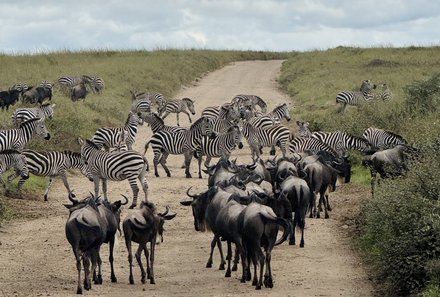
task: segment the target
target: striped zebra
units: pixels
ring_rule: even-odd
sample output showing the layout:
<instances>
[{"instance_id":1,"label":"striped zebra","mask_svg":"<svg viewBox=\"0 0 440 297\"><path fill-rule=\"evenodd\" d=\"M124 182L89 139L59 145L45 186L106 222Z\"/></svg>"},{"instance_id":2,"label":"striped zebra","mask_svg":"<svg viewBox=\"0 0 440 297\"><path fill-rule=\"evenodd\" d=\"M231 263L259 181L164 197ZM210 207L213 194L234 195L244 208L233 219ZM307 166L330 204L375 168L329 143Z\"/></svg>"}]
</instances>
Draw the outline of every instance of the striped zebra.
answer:
<instances>
[{"instance_id":1,"label":"striped zebra","mask_svg":"<svg viewBox=\"0 0 440 297\"><path fill-rule=\"evenodd\" d=\"M19 108L13 113L12 117L12 121L15 127L19 127L21 123L34 118L38 118L43 120L46 118L52 119L54 113L54 109L55 105L48 102L42 104L38 107L30 108Z\"/></svg>"},{"instance_id":2,"label":"striped zebra","mask_svg":"<svg viewBox=\"0 0 440 297\"><path fill-rule=\"evenodd\" d=\"M148 161L136 151L126 151L110 153L99 149L92 141L79 138L78 140L81 146L81 157L83 161L87 166L94 183L95 198L99 195L99 184L102 180L102 190L105 200L108 200L107 195L107 180L120 181L128 179L133 195L132 203L130 209L134 208L137 204L137 200L139 189L136 179L140 180L145 197L145 202L148 203L148 185L146 179L146 172L148 169Z\"/></svg>"},{"instance_id":3,"label":"striped zebra","mask_svg":"<svg viewBox=\"0 0 440 297\"><path fill-rule=\"evenodd\" d=\"M291 133L289 129L281 124L270 127L264 129L255 127L250 124L246 122L243 125L242 132L248 143L251 149L252 159L255 161L259 159L262 152L262 147L272 147L270 154L275 155L274 147L277 146L281 149L283 156L285 157L288 150L289 141Z\"/></svg>"},{"instance_id":4,"label":"striped zebra","mask_svg":"<svg viewBox=\"0 0 440 297\"><path fill-rule=\"evenodd\" d=\"M195 153L195 157L198 158L198 170L199 178L202 178L201 171L202 156L206 156L205 166L208 167L210 162L213 157L219 157L224 160L228 160L231 153L235 148L238 144L239 149L243 148L242 139L242 134L238 126L234 126L229 129L227 133L223 134L219 134L213 137L204 136L200 144Z\"/></svg>"},{"instance_id":5,"label":"striped zebra","mask_svg":"<svg viewBox=\"0 0 440 297\"><path fill-rule=\"evenodd\" d=\"M204 117L208 117L212 119L216 119L219 115L221 106L209 106L202 110L201 116Z\"/></svg>"},{"instance_id":6,"label":"striped zebra","mask_svg":"<svg viewBox=\"0 0 440 297\"><path fill-rule=\"evenodd\" d=\"M403 137L399 135L389 131L372 127L368 127L365 131L362 136L370 143L372 147L383 150L384 149L392 148L398 145L407 145L408 143Z\"/></svg>"},{"instance_id":7,"label":"striped zebra","mask_svg":"<svg viewBox=\"0 0 440 297\"><path fill-rule=\"evenodd\" d=\"M299 154L304 153L308 153L317 154L322 151L326 152L335 157L338 157L339 155L332 147L326 144L315 138L309 137L295 137L289 141L289 152L292 154L298 153Z\"/></svg>"},{"instance_id":8,"label":"striped zebra","mask_svg":"<svg viewBox=\"0 0 440 297\"><path fill-rule=\"evenodd\" d=\"M42 81L39 85L39 87L48 89L52 90L53 88L53 83L49 81L46 80Z\"/></svg>"},{"instance_id":9,"label":"striped zebra","mask_svg":"<svg viewBox=\"0 0 440 297\"><path fill-rule=\"evenodd\" d=\"M381 100L384 101L390 101L392 98L393 97L391 92L389 89L388 85L385 83L384 83L379 86L380 91L376 94L375 95L375 99Z\"/></svg>"},{"instance_id":10,"label":"striped zebra","mask_svg":"<svg viewBox=\"0 0 440 297\"><path fill-rule=\"evenodd\" d=\"M166 160L170 154L177 155L184 154L185 158L185 173L187 178L191 178L190 166L192 154L200 144L204 135L212 136L212 120L208 118L202 117L192 124L189 130L182 131L178 132L160 131L152 136L145 146L144 156L150 143L152 147L154 155L154 159L153 159L155 175L157 177L159 176L157 167L160 162L168 177L172 176L166 164Z\"/></svg>"},{"instance_id":11,"label":"striped zebra","mask_svg":"<svg viewBox=\"0 0 440 297\"><path fill-rule=\"evenodd\" d=\"M339 156L343 156L347 151L352 149L360 151L364 153L370 153L372 150L370 143L366 139L352 135L342 131L326 132L320 131L312 132L312 137L317 139L333 148L337 152Z\"/></svg>"},{"instance_id":12,"label":"striped zebra","mask_svg":"<svg viewBox=\"0 0 440 297\"><path fill-rule=\"evenodd\" d=\"M296 121L298 128L298 132L300 137L311 137L312 133L310 129L309 128L309 122L297 121Z\"/></svg>"},{"instance_id":13,"label":"striped zebra","mask_svg":"<svg viewBox=\"0 0 440 297\"><path fill-rule=\"evenodd\" d=\"M108 127L100 128L96 131L91 140L93 141L96 146L100 149L104 147L107 152L111 148L120 146L125 143L126 147L127 145L128 150L132 150L132 146L133 146L138 129L138 125L140 121L138 115L132 112L129 112L126 122L124 127L116 127L118 128Z\"/></svg>"},{"instance_id":14,"label":"striped zebra","mask_svg":"<svg viewBox=\"0 0 440 297\"><path fill-rule=\"evenodd\" d=\"M43 120L39 119L32 119L22 123L19 128L13 129L4 130L0 130L0 151L8 149L22 150L24 147L33 137L38 136L42 137L47 140L51 139L50 138L50 134L47 129L45 125Z\"/></svg>"},{"instance_id":15,"label":"striped zebra","mask_svg":"<svg viewBox=\"0 0 440 297\"><path fill-rule=\"evenodd\" d=\"M212 124L213 128L213 131L217 133L226 133L229 129L231 127L237 124L237 123L240 119L240 114L231 103L226 103L221 106L218 117L217 118L213 120Z\"/></svg>"},{"instance_id":16,"label":"striped zebra","mask_svg":"<svg viewBox=\"0 0 440 297\"><path fill-rule=\"evenodd\" d=\"M73 198L75 196L69 186L67 179L67 171L71 169L80 169L83 174L88 178L92 178L86 167L82 161L80 152L64 151L61 152L57 151L47 151L41 152L30 150L23 150L22 154L26 157L27 166L30 173L37 176L45 176L49 177L48 183L44 195L44 200L48 202L48 196L54 177L60 176L67 191L69 197ZM25 182L26 178L21 177L18 183L18 188L20 191ZM17 176L11 176L11 178L15 178Z\"/></svg>"},{"instance_id":17,"label":"striped zebra","mask_svg":"<svg viewBox=\"0 0 440 297\"><path fill-rule=\"evenodd\" d=\"M105 87L105 84L103 79L97 76L91 76L90 84L91 88L94 93L96 92L97 94L101 95Z\"/></svg>"},{"instance_id":18,"label":"striped zebra","mask_svg":"<svg viewBox=\"0 0 440 297\"><path fill-rule=\"evenodd\" d=\"M57 82L60 87L63 91L67 93L67 92L70 93L70 90L77 85L81 84L90 85L92 79L90 76L86 75L82 75L78 76L62 76L58 78Z\"/></svg>"},{"instance_id":19,"label":"striped zebra","mask_svg":"<svg viewBox=\"0 0 440 297\"><path fill-rule=\"evenodd\" d=\"M336 103L341 105L337 112L344 112L347 105L359 106L363 102L368 102L374 99L374 95L372 93L372 89L376 89L376 85L369 80L364 80L360 88L360 91L343 91L337 94L336 99Z\"/></svg>"},{"instance_id":20,"label":"striped zebra","mask_svg":"<svg viewBox=\"0 0 440 297\"><path fill-rule=\"evenodd\" d=\"M168 131L175 132L187 130L186 128L179 127L175 126L171 126L165 125L163 120L157 113L151 112L141 112L140 114L140 118L145 122L149 124L151 129L153 133L156 133L160 131Z\"/></svg>"},{"instance_id":21,"label":"striped zebra","mask_svg":"<svg viewBox=\"0 0 440 297\"><path fill-rule=\"evenodd\" d=\"M24 180L29 178L29 171L27 166L26 157L18 151L9 149L7 150L0 151L0 182L6 191L6 185L3 179L3 173L7 171L10 167L15 169L14 174L8 177L8 181L13 181L13 175L18 176L18 175Z\"/></svg>"},{"instance_id":22,"label":"striped zebra","mask_svg":"<svg viewBox=\"0 0 440 297\"><path fill-rule=\"evenodd\" d=\"M291 119L290 115L289 110L286 103L283 103L283 104L276 106L270 113L266 114L274 120L279 122L284 119L285 119L288 121L292 120Z\"/></svg>"},{"instance_id":23,"label":"striped zebra","mask_svg":"<svg viewBox=\"0 0 440 297\"><path fill-rule=\"evenodd\" d=\"M158 111L165 104L165 100L163 95L159 93L155 92L139 92L141 93L130 91L132 95L132 99L133 101L132 105L131 110L136 113L141 112L150 112L152 111L152 107L156 107L156 111Z\"/></svg>"},{"instance_id":24,"label":"striped zebra","mask_svg":"<svg viewBox=\"0 0 440 297\"><path fill-rule=\"evenodd\" d=\"M194 101L192 99L188 98L182 98L184 99L176 100L172 100L165 102L165 103L162 107L159 112L159 116L160 114L163 120L164 119L171 113L176 113L177 121L177 126L180 126L179 121L179 116L180 112L181 112L185 113L188 117L190 123L192 123L192 121L189 112L186 110L190 111L192 115L195 115Z\"/></svg>"},{"instance_id":25,"label":"striped zebra","mask_svg":"<svg viewBox=\"0 0 440 297\"><path fill-rule=\"evenodd\" d=\"M267 111L267 105L261 97L254 95L236 95L231 101L231 103L235 105L238 109L242 106L244 106L249 107L252 111L256 110L255 106L259 106L262 113L266 113Z\"/></svg>"}]
</instances>

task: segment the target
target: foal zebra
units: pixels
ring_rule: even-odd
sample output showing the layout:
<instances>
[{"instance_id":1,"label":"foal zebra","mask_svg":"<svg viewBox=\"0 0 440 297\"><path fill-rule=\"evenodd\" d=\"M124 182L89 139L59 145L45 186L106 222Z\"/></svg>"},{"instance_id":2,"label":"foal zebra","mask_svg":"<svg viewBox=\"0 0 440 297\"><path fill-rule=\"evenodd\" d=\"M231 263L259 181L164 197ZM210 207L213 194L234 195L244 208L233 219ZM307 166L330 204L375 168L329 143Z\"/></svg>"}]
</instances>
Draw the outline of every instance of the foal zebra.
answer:
<instances>
[{"instance_id":1,"label":"foal zebra","mask_svg":"<svg viewBox=\"0 0 440 297\"><path fill-rule=\"evenodd\" d=\"M196 122L191 125L190 129L178 132L160 131L154 134L145 146L144 156L150 143L154 153L154 160L153 158L155 177L159 176L157 169L158 164L160 163L164 169L168 177L172 176L166 164L166 160L170 154L178 155L183 153L185 157L185 173L187 178L191 178L190 166L192 154L201 143L203 136L207 135L211 138L212 134L212 120L201 116Z\"/></svg>"},{"instance_id":2,"label":"foal zebra","mask_svg":"<svg viewBox=\"0 0 440 297\"><path fill-rule=\"evenodd\" d=\"M371 91L377 87L369 80L364 80L360 88L360 91L343 91L337 94L336 99L336 103L341 105L337 112L344 112L347 105L359 106L363 102L368 102L374 99L374 96Z\"/></svg>"},{"instance_id":3,"label":"foal zebra","mask_svg":"<svg viewBox=\"0 0 440 297\"><path fill-rule=\"evenodd\" d=\"M29 108L20 108L16 109L12 116L12 121L15 127L19 127L21 123L34 118L38 118L43 120L47 118L51 119L54 113L53 107L54 109L55 105L56 104L45 103L43 105L42 103L39 107Z\"/></svg>"},{"instance_id":4,"label":"foal zebra","mask_svg":"<svg viewBox=\"0 0 440 297\"><path fill-rule=\"evenodd\" d=\"M49 191L55 177L60 176L67 191L69 197L75 197L75 196L69 186L67 179L67 171L70 169L80 169L83 174L90 179L92 178L81 158L81 154L77 152L67 151L47 151L41 152L30 150L23 150L22 154L26 157L27 165L30 173L39 176L47 176L49 179L44 195L44 200L48 202L48 197ZM21 190L26 178L21 177L18 183L18 189ZM15 176L11 176L11 178L15 178Z\"/></svg>"},{"instance_id":5,"label":"foal zebra","mask_svg":"<svg viewBox=\"0 0 440 297\"><path fill-rule=\"evenodd\" d=\"M98 129L95 133L91 139L100 150L103 146L108 152L110 148L116 147L120 147L123 143L127 146L128 150L132 150L132 146L133 146L138 129L138 124L140 120L138 116L134 112L129 112L126 122L124 127L112 128L107 127Z\"/></svg>"},{"instance_id":6,"label":"foal zebra","mask_svg":"<svg viewBox=\"0 0 440 297\"><path fill-rule=\"evenodd\" d=\"M289 139L291 134L288 128L282 125L277 125L263 129L252 126L251 124L246 122L243 126L242 132L246 139L251 149L252 159L255 161L259 159L262 152L262 147L272 147L270 154L275 156L275 151L274 147L279 146L281 150L284 157L285 157L288 149L288 145Z\"/></svg>"},{"instance_id":7,"label":"foal zebra","mask_svg":"<svg viewBox=\"0 0 440 297\"><path fill-rule=\"evenodd\" d=\"M151 128L153 133L156 133L160 131L168 131L175 132L187 130L188 129L180 127L174 126L169 126L165 125L163 119L157 114L153 112L141 112L140 114L140 118L145 122L149 124Z\"/></svg>"},{"instance_id":8,"label":"foal zebra","mask_svg":"<svg viewBox=\"0 0 440 297\"><path fill-rule=\"evenodd\" d=\"M192 99L188 98L182 98L184 99L167 101L162 107L159 112L159 116L160 114L163 120L164 119L171 113L176 113L177 121L177 126L180 126L179 121L179 113L181 112L185 113L188 117L190 123L192 123L192 121L189 113L187 109L191 112L192 115L195 115L194 102Z\"/></svg>"},{"instance_id":9,"label":"foal zebra","mask_svg":"<svg viewBox=\"0 0 440 297\"><path fill-rule=\"evenodd\" d=\"M20 176L24 180L29 178L29 173L25 156L18 151L8 149L10 150L4 150L0 152L0 182L6 191L6 185L2 177L4 172L6 172L9 168L14 167L15 171L12 175L8 177L8 181L12 181L15 176Z\"/></svg>"},{"instance_id":10,"label":"foal zebra","mask_svg":"<svg viewBox=\"0 0 440 297\"><path fill-rule=\"evenodd\" d=\"M145 202L148 203L148 185L146 181L146 172L148 169L148 161L136 151L126 151L110 153L99 149L92 141L79 138L78 140L81 146L81 156L83 161L87 166L94 183L95 197L99 196L99 184L102 180L102 190L105 200L107 200L107 180L121 181L127 178L133 193L133 199L130 208L134 208L137 204L137 200L139 189L136 179L140 180L145 197Z\"/></svg>"},{"instance_id":11,"label":"foal zebra","mask_svg":"<svg viewBox=\"0 0 440 297\"><path fill-rule=\"evenodd\" d=\"M45 125L43 120L39 119L31 119L22 123L19 128L16 129L0 130L0 151L2 150L11 149L22 150L27 143L36 135L43 137L47 140L51 139L50 138L50 134L47 129Z\"/></svg>"},{"instance_id":12,"label":"foal zebra","mask_svg":"<svg viewBox=\"0 0 440 297\"><path fill-rule=\"evenodd\" d=\"M243 106L250 107L251 110L254 111L256 110L255 107L258 106L260 107L262 113L266 113L267 111L267 105L261 97L254 95L236 95L231 101L231 103L235 105L238 109Z\"/></svg>"},{"instance_id":13,"label":"foal zebra","mask_svg":"<svg viewBox=\"0 0 440 297\"><path fill-rule=\"evenodd\" d=\"M197 149L195 153L195 157L198 158L198 170L199 178L202 178L201 172L201 168L202 156L206 155L205 167L209 167L209 163L213 157L220 157L224 160L228 160L231 153L234 148L238 145L240 150L243 146L241 141L242 137L242 134L238 126L234 126L229 129L227 133L217 135L213 137L204 136L201 141L200 145Z\"/></svg>"},{"instance_id":14,"label":"foal zebra","mask_svg":"<svg viewBox=\"0 0 440 297\"><path fill-rule=\"evenodd\" d=\"M312 137L317 139L333 148L340 156L344 155L347 151L353 149L358 150L364 153L370 153L372 150L370 143L366 139L352 135L342 131L326 132L319 131L317 132L312 132Z\"/></svg>"},{"instance_id":15,"label":"foal zebra","mask_svg":"<svg viewBox=\"0 0 440 297\"><path fill-rule=\"evenodd\" d=\"M148 112L152 111L151 108L156 105L158 111L164 104L165 100L162 94L155 92L147 93L143 92L139 93L131 91L130 92L132 95L132 99L133 101L131 110L136 113L141 112Z\"/></svg>"},{"instance_id":16,"label":"foal zebra","mask_svg":"<svg viewBox=\"0 0 440 297\"><path fill-rule=\"evenodd\" d=\"M403 145L408 145L407 141L401 136L392 132L372 127L368 127L365 131L362 136L374 147L380 149L388 149L400 144Z\"/></svg>"}]
</instances>

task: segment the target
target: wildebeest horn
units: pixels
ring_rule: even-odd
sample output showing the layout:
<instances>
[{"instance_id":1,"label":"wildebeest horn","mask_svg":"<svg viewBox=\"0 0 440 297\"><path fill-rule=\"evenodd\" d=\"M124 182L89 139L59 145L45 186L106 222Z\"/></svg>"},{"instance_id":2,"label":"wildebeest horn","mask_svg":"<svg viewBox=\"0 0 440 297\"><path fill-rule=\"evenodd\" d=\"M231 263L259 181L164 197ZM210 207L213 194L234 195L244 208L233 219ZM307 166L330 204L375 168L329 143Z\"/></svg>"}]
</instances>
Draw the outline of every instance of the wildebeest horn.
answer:
<instances>
[{"instance_id":1,"label":"wildebeest horn","mask_svg":"<svg viewBox=\"0 0 440 297\"><path fill-rule=\"evenodd\" d=\"M196 195L192 195L188 192L191 190L192 186L189 188L188 188L186 192L187 196L188 196L194 199L194 198L198 197Z\"/></svg>"},{"instance_id":2,"label":"wildebeest horn","mask_svg":"<svg viewBox=\"0 0 440 297\"><path fill-rule=\"evenodd\" d=\"M130 200L123 194L120 195L125 199L125 203L122 203L121 201L121 205L125 205L128 204L128 200Z\"/></svg>"}]
</instances>

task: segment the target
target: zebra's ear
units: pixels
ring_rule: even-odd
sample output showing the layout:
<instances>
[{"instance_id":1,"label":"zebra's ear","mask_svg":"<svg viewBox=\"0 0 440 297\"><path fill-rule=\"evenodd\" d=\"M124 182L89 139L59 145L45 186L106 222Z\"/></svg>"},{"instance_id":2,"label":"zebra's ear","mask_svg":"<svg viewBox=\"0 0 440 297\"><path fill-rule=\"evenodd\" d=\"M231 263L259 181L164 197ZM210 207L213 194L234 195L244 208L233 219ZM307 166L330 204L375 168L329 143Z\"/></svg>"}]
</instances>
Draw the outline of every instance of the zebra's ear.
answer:
<instances>
[{"instance_id":1,"label":"zebra's ear","mask_svg":"<svg viewBox=\"0 0 440 297\"><path fill-rule=\"evenodd\" d=\"M78 137L78 143L81 145L83 145L84 141L81 137Z\"/></svg>"},{"instance_id":2,"label":"zebra's ear","mask_svg":"<svg viewBox=\"0 0 440 297\"><path fill-rule=\"evenodd\" d=\"M54 108L56 105L57 104L52 104L52 108Z\"/></svg>"}]
</instances>

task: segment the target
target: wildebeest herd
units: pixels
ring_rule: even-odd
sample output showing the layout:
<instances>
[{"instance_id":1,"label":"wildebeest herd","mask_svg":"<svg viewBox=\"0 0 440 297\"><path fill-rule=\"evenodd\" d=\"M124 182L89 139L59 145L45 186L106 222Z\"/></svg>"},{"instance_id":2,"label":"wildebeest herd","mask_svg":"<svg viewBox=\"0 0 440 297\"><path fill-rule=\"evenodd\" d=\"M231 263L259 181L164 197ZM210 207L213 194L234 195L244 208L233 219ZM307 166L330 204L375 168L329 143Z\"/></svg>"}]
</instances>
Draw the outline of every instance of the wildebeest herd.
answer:
<instances>
[{"instance_id":1,"label":"wildebeest herd","mask_svg":"<svg viewBox=\"0 0 440 297\"><path fill-rule=\"evenodd\" d=\"M241 260L241 282L251 281L256 289L273 286L271 255L273 247L287 240L292 245L296 244L295 227L301 231L300 247L305 247L304 230L306 217L319 219L322 211L327 219L331 210L329 193L335 191L337 181L350 182L351 164L347 154L351 150L359 150L367 155L363 164L370 167L373 178L378 172L382 178L402 174L406 169L406 157L411 148L403 137L388 131L371 127L360 137L341 131L327 132L310 130L307 122L296 121L298 136L282 122L292 120L287 102L268 112L266 102L257 95L238 95L221 105L204 108L199 119L194 119L196 100L189 98L167 100L158 92L131 92L132 106L122 127L104 127L99 129L88 139L77 138L82 148L80 152L35 151L24 148L29 140L36 135L51 139L43 121L53 118L55 104L51 104L52 84L46 80L37 87L29 88L24 84L17 84L0 94L1 107L7 109L21 97L24 102L39 106L14 110L12 117L14 129L0 131L0 175L12 166L16 171L7 179L11 181L19 175L18 191L30 174L50 177L44 197L46 201L54 177L61 176L67 191L70 204L65 205L69 210L69 217L66 223L66 235L75 256L78 275L77 293L82 293L81 273L84 269L83 287L87 290L91 288L91 278L97 285L102 283L100 250L102 243L110 243L111 282L117 282L113 266L113 250L116 233L122 227L129 256L130 270L129 283L134 284L132 269L132 241L139 244L135 257L140 266L142 283L148 279L154 284L154 253L158 235L163 236L165 221L174 218L176 214L167 209L161 213L149 199L146 175L150 165L144 155L151 145L154 154L153 163L155 177L159 176L158 164L162 166L168 177L172 175L165 162L170 154L184 156L185 177L191 178L190 166L193 155L198 161L198 177L203 178L201 162L205 159L203 172L208 175L208 189L200 193L191 193L191 188L186 190L187 197L180 204L192 207L195 231L212 230L213 236L207 267L213 266L213 250L218 247L221 260L219 268L226 269L225 276L229 278ZM57 82L61 90L74 101L85 98L90 90L100 94L105 86L103 80L96 76L62 76ZM107 180L121 181L127 179L133 195L129 214L120 222L121 206L128 204L128 197L111 203L107 196ZM67 183L67 169L77 168L90 180L94 182L94 193L78 201ZM148 123L154 135L147 141L143 154L133 150L139 124ZM243 138L247 142L253 162L249 164L238 164L229 157L234 149L243 147ZM336 101L341 104L341 98L360 98L363 91L372 89L370 80L364 81L360 93L341 92ZM191 125L188 129L179 126L179 112L185 112ZM177 115L177 126L166 126L163 119L173 112ZM137 209L139 191L138 180L144 193L144 200ZM270 147L271 158L262 160L264 147ZM227 256L223 255L222 240L227 242ZM211 158L220 158L216 165L210 165ZM142 264L142 252L146 258L146 270ZM283 231L278 240L277 235L280 227ZM275 156L277 146L282 154ZM103 197L98 190L101 184ZM35 91L26 95L30 88Z\"/></svg>"}]
</instances>

